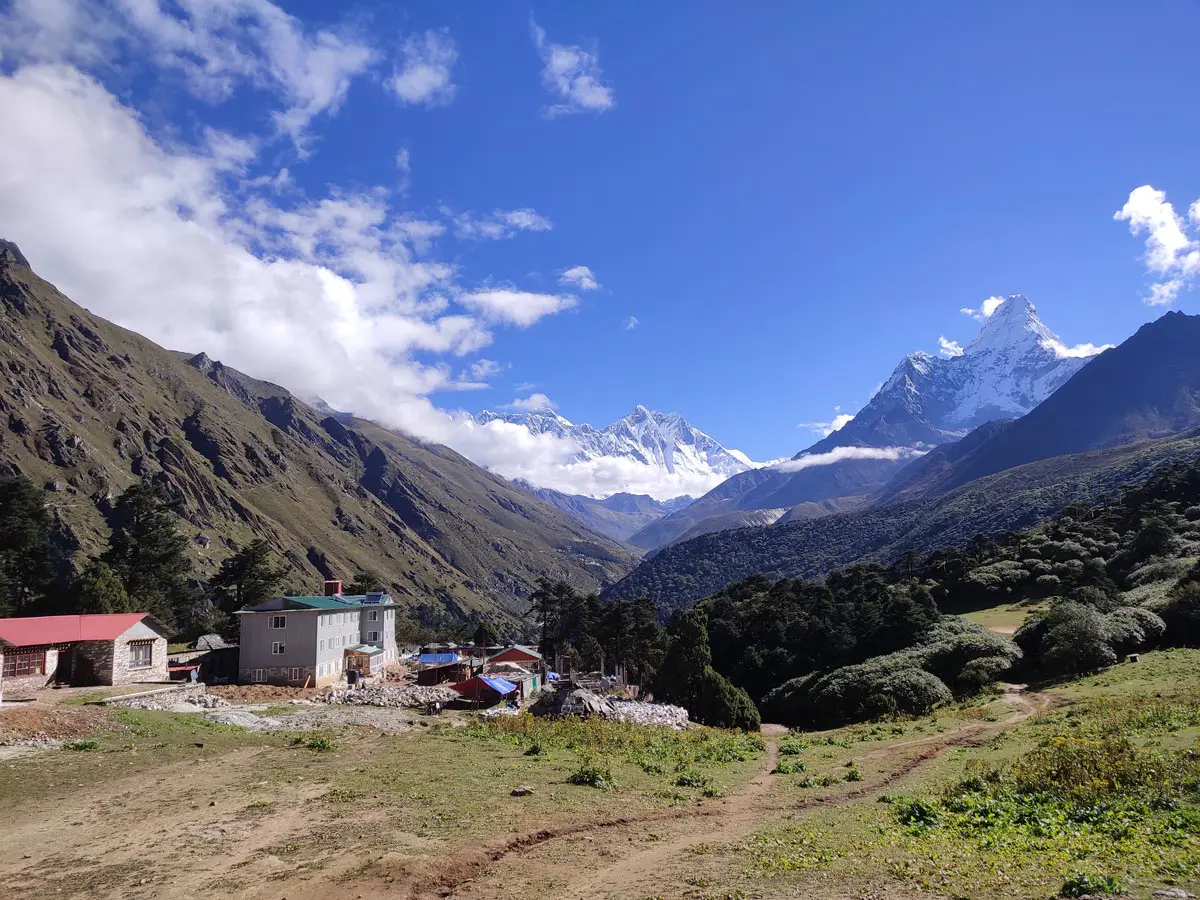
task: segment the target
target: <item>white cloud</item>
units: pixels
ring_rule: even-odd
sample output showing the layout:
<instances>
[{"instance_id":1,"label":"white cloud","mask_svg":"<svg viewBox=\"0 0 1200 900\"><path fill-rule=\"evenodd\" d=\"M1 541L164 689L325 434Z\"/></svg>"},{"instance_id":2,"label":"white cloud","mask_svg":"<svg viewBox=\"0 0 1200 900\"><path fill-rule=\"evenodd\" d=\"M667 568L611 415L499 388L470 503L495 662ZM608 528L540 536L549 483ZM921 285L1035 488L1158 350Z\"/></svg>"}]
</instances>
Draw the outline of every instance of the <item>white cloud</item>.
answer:
<instances>
[{"instance_id":1,"label":"white cloud","mask_svg":"<svg viewBox=\"0 0 1200 900\"><path fill-rule=\"evenodd\" d=\"M239 175L245 148L214 135L195 148L157 144L138 116L93 79L68 66L28 66L0 78L0 106L7 124L0 146L0 216L6 236L18 242L40 272L89 309L171 348L205 352L239 369L431 441L446 443L492 469L535 464L525 442L482 437L432 405L430 392L471 388L464 379L454 380L447 365L425 357L464 357L490 344L494 325L508 323L524 327L573 303L572 298L502 289L465 293L455 283L454 266L418 257L411 246L421 223L388 207L389 191L337 192L316 201L297 196L289 206L277 206L277 191ZM542 444L536 465L549 468L567 449Z\"/></svg>"},{"instance_id":2,"label":"white cloud","mask_svg":"<svg viewBox=\"0 0 1200 900\"><path fill-rule=\"evenodd\" d=\"M610 109L616 104L612 86L603 84L597 54L578 46L568 46L547 41L546 31L531 21L531 27L534 43L543 62L542 79L545 89L560 98L560 102L553 103L544 109L544 114L551 118L566 114L585 112L601 113Z\"/></svg>"},{"instance_id":3,"label":"white cloud","mask_svg":"<svg viewBox=\"0 0 1200 900\"><path fill-rule=\"evenodd\" d=\"M483 358L473 363L469 368L470 376L474 379L481 380L496 376L506 370L508 367L490 359Z\"/></svg>"},{"instance_id":4,"label":"white cloud","mask_svg":"<svg viewBox=\"0 0 1200 900\"><path fill-rule=\"evenodd\" d=\"M801 423L796 427L806 428L816 434L827 436L839 430L853 420L854 414L843 413L840 406L834 406L835 415L830 421Z\"/></svg>"},{"instance_id":5,"label":"white cloud","mask_svg":"<svg viewBox=\"0 0 1200 900\"><path fill-rule=\"evenodd\" d=\"M521 231L540 232L552 230L553 224L549 219L530 208L522 208L508 211L496 210L490 214L456 213L444 207L442 213L450 217L454 223L455 237L466 240L496 240L510 238Z\"/></svg>"},{"instance_id":6,"label":"white cloud","mask_svg":"<svg viewBox=\"0 0 1200 900\"><path fill-rule=\"evenodd\" d=\"M1112 348L1114 344L1097 345L1090 343L1083 343L1073 346L1068 346L1057 340L1049 339L1041 343L1042 347L1051 351L1059 358L1089 358Z\"/></svg>"},{"instance_id":7,"label":"white cloud","mask_svg":"<svg viewBox=\"0 0 1200 900\"><path fill-rule=\"evenodd\" d=\"M557 405L546 394L538 392L523 398L516 398L504 405L504 408L522 411L551 410L557 410Z\"/></svg>"},{"instance_id":8,"label":"white cloud","mask_svg":"<svg viewBox=\"0 0 1200 900\"><path fill-rule=\"evenodd\" d=\"M407 192L411 186L411 156L408 147L402 147L397 153L395 157L395 165L398 173L397 186L397 190L402 194Z\"/></svg>"},{"instance_id":9,"label":"white cloud","mask_svg":"<svg viewBox=\"0 0 1200 900\"><path fill-rule=\"evenodd\" d=\"M317 116L338 111L353 79L365 72L379 59L375 50L355 37L326 30L310 31L298 20L267 0L187 0L169 5L159 0L118 0L110 5L64 0L18 0L0 18L0 54L7 63L65 62L80 66L120 67L130 59L147 59L163 69L180 73L193 94L212 103L229 98L240 85L275 93L282 106L270 114L277 129L291 138L302 153L308 145L308 127Z\"/></svg>"},{"instance_id":10,"label":"white cloud","mask_svg":"<svg viewBox=\"0 0 1200 900\"><path fill-rule=\"evenodd\" d=\"M627 331L631 331L636 329L640 323L640 320L635 316L630 316L623 322L623 329Z\"/></svg>"},{"instance_id":11,"label":"white cloud","mask_svg":"<svg viewBox=\"0 0 1200 900\"><path fill-rule=\"evenodd\" d=\"M994 313L1005 301L1005 297L995 296L991 296L984 300L978 309L974 309L966 307L959 309L961 313L981 322L991 317Z\"/></svg>"},{"instance_id":12,"label":"white cloud","mask_svg":"<svg viewBox=\"0 0 1200 900\"><path fill-rule=\"evenodd\" d=\"M1129 222L1130 233L1137 235L1146 232L1144 261L1148 271L1165 279L1151 285L1149 295L1143 299L1149 306L1170 305L1183 287L1200 273L1200 243L1186 235L1184 222L1167 199L1165 193L1148 185L1143 185L1132 191L1123 207L1114 214L1114 220ZM1200 224L1200 200L1189 207L1189 218L1193 224Z\"/></svg>"},{"instance_id":13,"label":"white cloud","mask_svg":"<svg viewBox=\"0 0 1200 900\"><path fill-rule=\"evenodd\" d=\"M1143 299L1147 304L1153 306L1172 305L1185 283L1180 279L1172 279L1165 282L1151 284L1149 295Z\"/></svg>"},{"instance_id":14,"label":"white cloud","mask_svg":"<svg viewBox=\"0 0 1200 900\"><path fill-rule=\"evenodd\" d=\"M813 467L830 465L849 459L865 459L896 460L913 458L921 455L925 452L911 448L895 447L881 448L850 446L848 447L838 447L824 453L807 455L770 466L773 470L788 473L799 471Z\"/></svg>"},{"instance_id":15,"label":"white cloud","mask_svg":"<svg viewBox=\"0 0 1200 900\"><path fill-rule=\"evenodd\" d=\"M399 62L386 84L402 103L411 105L444 106L452 101L456 91L452 70L458 59L458 54L454 43L446 31L428 30L422 34L409 36L402 45Z\"/></svg>"},{"instance_id":16,"label":"white cloud","mask_svg":"<svg viewBox=\"0 0 1200 900\"><path fill-rule=\"evenodd\" d=\"M490 288L463 294L457 298L460 303L484 316L488 321L511 324L521 327L528 327L542 318L573 307L577 301L569 295L548 294L523 291L511 288Z\"/></svg>"},{"instance_id":17,"label":"white cloud","mask_svg":"<svg viewBox=\"0 0 1200 900\"><path fill-rule=\"evenodd\" d=\"M579 265L570 268L559 274L559 284L574 286L582 290L595 290L601 287L589 267L583 265Z\"/></svg>"},{"instance_id":18,"label":"white cloud","mask_svg":"<svg viewBox=\"0 0 1200 900\"><path fill-rule=\"evenodd\" d=\"M964 355L964 349L958 342L950 340L943 336L939 336L938 341L940 354L946 358L952 358Z\"/></svg>"}]
</instances>

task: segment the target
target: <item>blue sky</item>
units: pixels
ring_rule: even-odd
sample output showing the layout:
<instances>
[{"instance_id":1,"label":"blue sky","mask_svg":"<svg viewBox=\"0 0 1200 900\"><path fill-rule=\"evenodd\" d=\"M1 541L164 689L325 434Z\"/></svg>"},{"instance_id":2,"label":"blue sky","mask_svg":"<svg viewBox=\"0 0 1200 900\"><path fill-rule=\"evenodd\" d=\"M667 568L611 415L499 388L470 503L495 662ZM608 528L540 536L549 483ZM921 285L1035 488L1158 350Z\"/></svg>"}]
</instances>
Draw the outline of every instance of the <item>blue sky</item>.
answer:
<instances>
[{"instance_id":1,"label":"blue sky","mask_svg":"<svg viewBox=\"0 0 1200 900\"><path fill-rule=\"evenodd\" d=\"M760 460L794 453L815 439L806 424L859 408L905 352L937 349L939 335L966 344L978 325L957 311L995 294L1026 293L1067 344L1118 342L1169 307L1144 303L1154 284L1170 284L1174 308L1200 312L1190 281L1200 270L1187 208L1200 193L1193 48L1200 10L1194 3L740 4L705 2L638 4L271 4L263 0L188 0L139 19L133 6L24 1L0 6L0 114L21 126L0 155L0 230L75 299L162 342L227 358L232 364L454 446L499 471L530 447L494 448L512 435L459 434L435 410L496 408L540 391L569 419L603 425L640 404L681 413L704 431ZM1129 211L1141 234L1113 216L1145 184L1166 194L1142 193ZM583 265L599 285L562 281L562 272ZM1145 260L1149 235L1161 252Z\"/></svg>"}]
</instances>

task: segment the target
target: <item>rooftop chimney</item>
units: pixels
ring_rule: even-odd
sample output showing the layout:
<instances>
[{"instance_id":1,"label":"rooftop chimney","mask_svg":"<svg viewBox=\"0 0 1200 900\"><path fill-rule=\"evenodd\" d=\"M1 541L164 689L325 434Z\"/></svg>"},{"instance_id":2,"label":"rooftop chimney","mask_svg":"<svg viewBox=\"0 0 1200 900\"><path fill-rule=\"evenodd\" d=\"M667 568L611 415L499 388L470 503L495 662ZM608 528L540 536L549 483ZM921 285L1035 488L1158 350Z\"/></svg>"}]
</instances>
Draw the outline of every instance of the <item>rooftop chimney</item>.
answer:
<instances>
[{"instance_id":1,"label":"rooftop chimney","mask_svg":"<svg viewBox=\"0 0 1200 900\"><path fill-rule=\"evenodd\" d=\"M342 594L342 582L339 580L326 580L324 583L324 596L328 597L339 596Z\"/></svg>"}]
</instances>

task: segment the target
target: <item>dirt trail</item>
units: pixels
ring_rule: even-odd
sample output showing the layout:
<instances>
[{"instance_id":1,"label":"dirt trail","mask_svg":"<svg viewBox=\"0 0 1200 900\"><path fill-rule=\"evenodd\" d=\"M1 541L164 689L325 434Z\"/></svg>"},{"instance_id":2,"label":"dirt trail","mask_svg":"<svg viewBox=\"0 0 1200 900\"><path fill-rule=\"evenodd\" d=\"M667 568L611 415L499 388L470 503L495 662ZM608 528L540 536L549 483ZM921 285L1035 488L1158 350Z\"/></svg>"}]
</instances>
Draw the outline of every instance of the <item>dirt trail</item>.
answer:
<instances>
[{"instance_id":1,"label":"dirt trail","mask_svg":"<svg viewBox=\"0 0 1200 900\"><path fill-rule=\"evenodd\" d=\"M682 831L668 840L635 844L640 849L624 854L604 867L589 871L572 871L569 889L555 895L578 900L635 896L639 889L688 851L703 844L721 844L738 840L762 826L778 807L768 799L776 780L771 773L777 764L779 736L787 731L779 726L763 726L768 751L761 772L722 804L691 810L578 826L559 832L545 831L514 840L468 866L445 869L437 884L412 885L411 897L452 897L469 885L478 888L474 896L501 896L488 894L484 884L503 877L504 864L554 840L578 836L590 831L639 827L652 821L672 819L682 823ZM1005 685L1003 698L1013 712L1002 721L969 723L948 732L893 742L867 755L875 760L900 755L902 760L879 777L830 797L815 797L787 807L793 812L852 803L877 794L941 756L949 747L980 746L999 732L1015 726L1052 705L1045 695L1027 693L1025 685ZM902 750L928 745L913 756L905 756Z\"/></svg>"}]
</instances>

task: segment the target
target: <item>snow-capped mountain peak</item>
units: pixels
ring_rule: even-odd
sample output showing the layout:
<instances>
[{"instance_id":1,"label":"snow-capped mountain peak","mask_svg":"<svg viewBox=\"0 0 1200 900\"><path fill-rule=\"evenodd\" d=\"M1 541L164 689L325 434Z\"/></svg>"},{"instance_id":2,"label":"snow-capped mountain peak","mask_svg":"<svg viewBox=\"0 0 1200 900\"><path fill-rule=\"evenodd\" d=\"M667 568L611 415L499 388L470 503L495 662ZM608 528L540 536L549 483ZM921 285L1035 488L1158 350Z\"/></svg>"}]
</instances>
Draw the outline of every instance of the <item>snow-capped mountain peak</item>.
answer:
<instances>
[{"instance_id":1,"label":"snow-capped mountain peak","mask_svg":"<svg viewBox=\"0 0 1200 900\"><path fill-rule=\"evenodd\" d=\"M739 451L727 449L710 436L696 428L677 413L662 413L638 404L632 412L601 429L585 424L574 424L552 410L500 413L485 411L474 417L481 425L497 420L525 426L532 434L550 434L573 442L579 449L570 461L578 463L608 459L637 463L668 476L675 476L683 489L679 493L702 492L728 477L753 467L754 463Z\"/></svg>"},{"instance_id":2,"label":"snow-capped mountain peak","mask_svg":"<svg viewBox=\"0 0 1200 900\"><path fill-rule=\"evenodd\" d=\"M808 451L849 445L886 446L929 446L959 437L987 421L1020 417L1047 398L1103 348L1085 344L1071 349L1042 322L1033 303L1024 295L1012 295L988 309L980 331L958 356L940 359L920 350L904 358L883 386L849 424Z\"/></svg>"}]
</instances>

